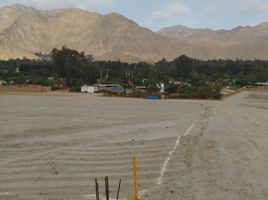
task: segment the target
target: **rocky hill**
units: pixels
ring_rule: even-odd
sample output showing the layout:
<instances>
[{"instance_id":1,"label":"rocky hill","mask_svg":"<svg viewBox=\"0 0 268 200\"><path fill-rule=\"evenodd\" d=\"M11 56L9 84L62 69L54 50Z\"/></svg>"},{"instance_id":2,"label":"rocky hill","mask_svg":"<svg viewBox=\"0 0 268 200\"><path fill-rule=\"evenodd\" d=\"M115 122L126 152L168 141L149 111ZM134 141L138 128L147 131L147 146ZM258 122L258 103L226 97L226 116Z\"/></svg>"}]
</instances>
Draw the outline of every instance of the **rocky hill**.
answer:
<instances>
[{"instance_id":1,"label":"rocky hill","mask_svg":"<svg viewBox=\"0 0 268 200\"><path fill-rule=\"evenodd\" d=\"M120 60L129 62L144 61L149 61L153 62L163 58L172 59L182 54L202 59L225 58L236 59L234 58L252 59L256 58L267 59L268 41L268 24L262 24L255 27L239 27L230 31L215 31L207 29L192 29L180 26L163 29L156 33L146 28L140 26L133 21L117 13L112 13L104 15L79 9L61 9L49 11L39 10L21 5L17 4L0 8L0 59L20 58L24 57L33 58L39 58L35 55L37 52L48 53L54 48L60 48L63 46L83 51L87 54L91 54L98 60Z\"/></svg>"},{"instance_id":2,"label":"rocky hill","mask_svg":"<svg viewBox=\"0 0 268 200\"><path fill-rule=\"evenodd\" d=\"M0 13L0 59L19 58L25 57L32 58L37 58L33 53L40 52L49 53L54 48L60 48L64 45L67 47L76 49L91 54L97 59L110 59L115 60L120 59L126 61L155 61L165 57L170 59L183 53L184 48L186 53L192 51L195 47L184 45L184 42L180 42L157 34L148 29L141 27L133 21L126 18L121 15L114 13L103 15L78 9L65 9L49 11L42 11L20 5L14 5L1 8Z\"/></svg>"},{"instance_id":3,"label":"rocky hill","mask_svg":"<svg viewBox=\"0 0 268 200\"><path fill-rule=\"evenodd\" d=\"M161 35L169 37L181 42L186 41L191 45L201 46L208 51L211 52L211 58L227 58L234 59L238 58L245 59L268 59L268 23L266 22L253 27L248 26L244 27L237 27L231 30L222 30L200 29L193 29L182 26L176 26L159 30L157 33Z\"/></svg>"}]
</instances>

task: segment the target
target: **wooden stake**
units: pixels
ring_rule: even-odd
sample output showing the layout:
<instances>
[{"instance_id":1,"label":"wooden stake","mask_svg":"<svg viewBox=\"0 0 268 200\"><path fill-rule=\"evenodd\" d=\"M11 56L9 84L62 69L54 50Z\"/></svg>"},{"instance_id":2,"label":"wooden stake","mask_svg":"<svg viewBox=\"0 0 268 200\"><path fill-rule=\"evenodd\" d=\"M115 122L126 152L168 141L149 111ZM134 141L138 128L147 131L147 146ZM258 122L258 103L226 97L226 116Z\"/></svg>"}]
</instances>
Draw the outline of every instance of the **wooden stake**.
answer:
<instances>
[{"instance_id":1,"label":"wooden stake","mask_svg":"<svg viewBox=\"0 0 268 200\"><path fill-rule=\"evenodd\" d=\"M96 200L100 200L99 197L99 185L97 179L95 179L95 183L96 195Z\"/></svg>"},{"instance_id":2,"label":"wooden stake","mask_svg":"<svg viewBox=\"0 0 268 200\"><path fill-rule=\"evenodd\" d=\"M109 180L107 175L105 178L105 182L106 196L106 200L109 200Z\"/></svg>"},{"instance_id":3,"label":"wooden stake","mask_svg":"<svg viewBox=\"0 0 268 200\"><path fill-rule=\"evenodd\" d=\"M120 179L117 193L117 196L116 200L119 200L119 196L121 187L121 179Z\"/></svg>"}]
</instances>

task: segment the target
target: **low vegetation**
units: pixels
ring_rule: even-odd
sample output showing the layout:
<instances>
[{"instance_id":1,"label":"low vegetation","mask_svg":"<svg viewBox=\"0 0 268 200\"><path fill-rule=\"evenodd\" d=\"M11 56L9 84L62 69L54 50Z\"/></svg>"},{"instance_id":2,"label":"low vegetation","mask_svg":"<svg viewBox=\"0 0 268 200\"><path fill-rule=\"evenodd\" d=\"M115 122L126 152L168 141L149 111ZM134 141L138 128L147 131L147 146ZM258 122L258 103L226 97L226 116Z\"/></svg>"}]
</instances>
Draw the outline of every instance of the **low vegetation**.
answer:
<instances>
[{"instance_id":1,"label":"low vegetation","mask_svg":"<svg viewBox=\"0 0 268 200\"><path fill-rule=\"evenodd\" d=\"M74 91L79 91L79 87L84 84L94 84L98 82L105 83L114 83L121 84L126 89L132 90L132 94L139 96L152 95L159 93L161 83L165 85L165 95L169 98L185 98L218 99L221 97L221 87L228 86L235 88L251 85L257 82L266 82L268 79L268 62L260 60L210 60L206 61L190 58L184 55L180 56L171 62L164 59L154 64L143 62L130 64L117 61L95 61L92 56L87 56L82 52L63 47L62 49L53 49L49 59L43 60L37 60L21 59L5 61L0 61L0 79L9 83L13 82L35 84L46 86L51 85L54 89L58 89L62 87L70 88ZM135 89L139 86L144 86L144 90ZM127 95L125 91L120 95Z\"/></svg>"}]
</instances>

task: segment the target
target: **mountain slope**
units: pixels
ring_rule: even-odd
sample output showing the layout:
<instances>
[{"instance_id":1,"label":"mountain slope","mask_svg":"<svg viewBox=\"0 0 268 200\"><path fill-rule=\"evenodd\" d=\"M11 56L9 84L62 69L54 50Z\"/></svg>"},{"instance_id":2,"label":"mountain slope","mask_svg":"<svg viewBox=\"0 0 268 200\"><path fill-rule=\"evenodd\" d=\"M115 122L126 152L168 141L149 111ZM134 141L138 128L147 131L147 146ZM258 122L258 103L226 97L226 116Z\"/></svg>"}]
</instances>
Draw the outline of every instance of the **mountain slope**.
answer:
<instances>
[{"instance_id":1,"label":"mountain slope","mask_svg":"<svg viewBox=\"0 0 268 200\"><path fill-rule=\"evenodd\" d=\"M157 34L145 28L143 28L134 22L118 14L114 13L106 15L102 15L77 9L66 9L50 11L42 11L17 5L0 8L0 59L19 58L25 56L31 58L35 58L34 53L40 51L48 53L53 48L60 48L64 45L71 48L91 54L98 59L120 59L126 61L155 61L164 57L171 59L183 53L183 49L190 54L194 56L190 52L197 48L166 37ZM14 15L11 13L17 13Z\"/></svg>"},{"instance_id":2,"label":"mountain slope","mask_svg":"<svg viewBox=\"0 0 268 200\"><path fill-rule=\"evenodd\" d=\"M208 29L192 29L180 26L163 29L155 33L148 29L142 27L133 21L121 15L114 13L103 15L78 9L63 9L48 11L44 11L19 5L19 4L0 8L0 59L20 58L24 57L33 58L37 58L34 53L39 52L48 53L54 48L60 48L63 46L83 51L87 54L91 54L98 60L120 60L129 62L144 61L149 61L153 62L165 58L169 60L183 54L193 57L203 59L234 59L238 58L247 59L268 59L268 23L264 23L254 27L238 27L229 31L215 31Z\"/></svg>"},{"instance_id":3,"label":"mountain slope","mask_svg":"<svg viewBox=\"0 0 268 200\"><path fill-rule=\"evenodd\" d=\"M192 45L202 46L210 52L214 51L214 58L229 58L234 59L238 58L247 59L268 59L268 54L266 53L268 50L268 23L263 23L253 27L238 27L234 29L230 30L216 30L216 31L209 29L193 29L181 26L176 26L162 29L156 32L160 35L172 38L178 41L186 41Z\"/></svg>"}]
</instances>

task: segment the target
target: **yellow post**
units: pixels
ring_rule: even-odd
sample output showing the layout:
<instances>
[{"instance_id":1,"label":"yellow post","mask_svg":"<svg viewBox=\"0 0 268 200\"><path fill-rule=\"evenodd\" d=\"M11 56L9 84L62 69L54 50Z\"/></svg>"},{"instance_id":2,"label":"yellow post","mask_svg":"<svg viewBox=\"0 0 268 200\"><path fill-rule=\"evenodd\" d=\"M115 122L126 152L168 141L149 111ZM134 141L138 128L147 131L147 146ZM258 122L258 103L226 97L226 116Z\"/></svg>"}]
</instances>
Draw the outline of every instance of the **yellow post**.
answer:
<instances>
[{"instance_id":1,"label":"yellow post","mask_svg":"<svg viewBox=\"0 0 268 200\"><path fill-rule=\"evenodd\" d=\"M133 165L134 179L134 200L139 200L138 193L138 185L137 170L137 163L135 155L133 158Z\"/></svg>"}]
</instances>

